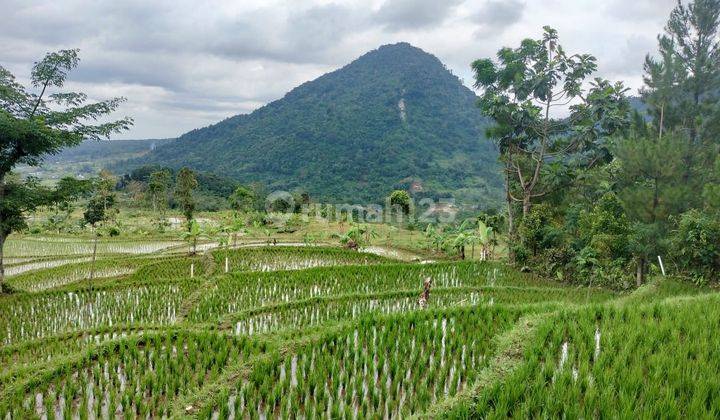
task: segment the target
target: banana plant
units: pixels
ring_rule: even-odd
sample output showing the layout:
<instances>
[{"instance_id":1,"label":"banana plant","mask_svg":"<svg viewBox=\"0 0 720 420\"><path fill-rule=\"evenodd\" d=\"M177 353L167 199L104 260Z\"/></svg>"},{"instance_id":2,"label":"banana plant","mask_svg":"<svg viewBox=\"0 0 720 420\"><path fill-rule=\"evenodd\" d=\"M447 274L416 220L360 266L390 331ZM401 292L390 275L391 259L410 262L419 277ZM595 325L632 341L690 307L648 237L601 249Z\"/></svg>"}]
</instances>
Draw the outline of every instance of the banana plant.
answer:
<instances>
[{"instance_id":1,"label":"banana plant","mask_svg":"<svg viewBox=\"0 0 720 420\"><path fill-rule=\"evenodd\" d=\"M493 231L492 227L487 226L482 220L478 220L478 226L476 230L475 237L477 238L477 242L481 245L481 260L488 260L490 247L493 241Z\"/></svg>"},{"instance_id":2,"label":"banana plant","mask_svg":"<svg viewBox=\"0 0 720 420\"><path fill-rule=\"evenodd\" d=\"M371 239L377 238L378 234L375 229L374 229L368 225L364 225L364 226L360 228L362 233L364 233L365 237L365 243L366 245L370 245L371 241Z\"/></svg>"},{"instance_id":3,"label":"banana plant","mask_svg":"<svg viewBox=\"0 0 720 420\"><path fill-rule=\"evenodd\" d=\"M317 237L309 232L306 232L302 237L304 245L307 246L312 246L316 244L318 239L317 238Z\"/></svg>"},{"instance_id":4,"label":"banana plant","mask_svg":"<svg viewBox=\"0 0 720 420\"><path fill-rule=\"evenodd\" d=\"M199 224L192 218L189 223L188 229L182 233L182 239L189 243L189 255L196 255L197 251L197 245L198 239L204 234Z\"/></svg>"},{"instance_id":5,"label":"banana plant","mask_svg":"<svg viewBox=\"0 0 720 420\"><path fill-rule=\"evenodd\" d=\"M464 261L466 257L465 252L466 246L471 243L471 235L461 230L451 241L451 246L458 251L461 259Z\"/></svg>"},{"instance_id":6,"label":"banana plant","mask_svg":"<svg viewBox=\"0 0 720 420\"><path fill-rule=\"evenodd\" d=\"M228 229L232 235L232 239L233 247L237 247L237 239L239 235L247 234L246 224L245 220L236 212L235 212L232 217L231 223L229 224Z\"/></svg>"},{"instance_id":7,"label":"banana plant","mask_svg":"<svg viewBox=\"0 0 720 420\"><path fill-rule=\"evenodd\" d=\"M342 232L334 234L333 237L339 239L339 242L345 247L353 249L358 249L364 241L367 236L368 240L370 236L375 236L376 234L373 229L372 233L367 226L362 226L358 224L352 224L350 228L347 232Z\"/></svg>"}]
</instances>

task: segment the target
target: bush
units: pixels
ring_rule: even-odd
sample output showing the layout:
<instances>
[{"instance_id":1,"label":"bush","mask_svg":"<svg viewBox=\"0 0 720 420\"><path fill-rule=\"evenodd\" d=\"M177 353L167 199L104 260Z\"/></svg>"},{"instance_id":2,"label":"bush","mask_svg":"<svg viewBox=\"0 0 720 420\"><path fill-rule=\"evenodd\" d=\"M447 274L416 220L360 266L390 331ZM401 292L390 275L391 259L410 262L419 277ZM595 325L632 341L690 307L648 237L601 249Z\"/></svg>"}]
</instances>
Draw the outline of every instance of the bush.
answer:
<instances>
[{"instance_id":1,"label":"bush","mask_svg":"<svg viewBox=\"0 0 720 420\"><path fill-rule=\"evenodd\" d=\"M697 283L705 283L714 279L720 274L720 220L716 217L701 212L697 210L692 210L683 214L679 217L677 230L671 235L671 256L683 274L690 276Z\"/></svg>"}]
</instances>

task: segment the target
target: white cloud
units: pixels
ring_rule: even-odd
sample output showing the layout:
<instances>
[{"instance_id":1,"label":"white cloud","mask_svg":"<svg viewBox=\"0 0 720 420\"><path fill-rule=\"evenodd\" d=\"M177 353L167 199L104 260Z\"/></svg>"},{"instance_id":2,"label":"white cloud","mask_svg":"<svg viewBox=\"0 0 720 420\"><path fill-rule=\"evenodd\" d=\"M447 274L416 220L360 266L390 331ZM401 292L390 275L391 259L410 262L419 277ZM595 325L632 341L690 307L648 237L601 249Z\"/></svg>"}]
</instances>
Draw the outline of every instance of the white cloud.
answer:
<instances>
[{"instance_id":1,"label":"white cloud","mask_svg":"<svg viewBox=\"0 0 720 420\"><path fill-rule=\"evenodd\" d=\"M63 48L81 48L81 66L71 77L71 86L86 91L93 97L125 96L129 98L120 113L134 116L137 125L122 138L173 137L195 127L207 125L232 115L249 112L270 101L279 98L295 86L341 66L365 52L383 44L406 41L436 55L456 74L471 86L470 61L493 55L502 46L516 46L523 38L540 36L543 24L556 27L568 52L589 52L597 56L602 77L626 81L634 90L640 86L643 56L655 50L655 37L662 29L675 0L473 0L438 1L434 0L258 0L250 1L215 0L198 3L190 0L129 1L93 0L0 0L0 8L6 16L0 29L0 64L14 72L21 81L26 80L33 62L46 52Z\"/></svg>"}]
</instances>

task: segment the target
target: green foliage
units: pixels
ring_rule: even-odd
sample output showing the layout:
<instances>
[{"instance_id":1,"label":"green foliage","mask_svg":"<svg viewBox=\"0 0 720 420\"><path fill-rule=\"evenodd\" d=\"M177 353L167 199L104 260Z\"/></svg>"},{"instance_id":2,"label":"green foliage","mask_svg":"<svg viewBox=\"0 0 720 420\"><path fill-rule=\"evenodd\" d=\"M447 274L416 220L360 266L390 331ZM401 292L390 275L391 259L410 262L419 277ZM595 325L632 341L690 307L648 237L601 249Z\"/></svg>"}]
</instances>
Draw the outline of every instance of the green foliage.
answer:
<instances>
[{"instance_id":1,"label":"green foliage","mask_svg":"<svg viewBox=\"0 0 720 420\"><path fill-rule=\"evenodd\" d=\"M240 186L235 190L229 198L231 208L235 210L244 212L251 211L254 207L256 197L253 191L246 187Z\"/></svg>"},{"instance_id":2,"label":"green foliage","mask_svg":"<svg viewBox=\"0 0 720 420\"><path fill-rule=\"evenodd\" d=\"M597 257L606 262L621 262L628 259L628 236L630 232L630 226L620 201L613 193L606 193L590 212L581 212L578 229L578 238L583 245L592 248Z\"/></svg>"},{"instance_id":3,"label":"green foliage","mask_svg":"<svg viewBox=\"0 0 720 420\"><path fill-rule=\"evenodd\" d=\"M518 48L503 48L497 53L498 63L488 59L477 60L472 65L475 75L475 86L484 90L478 104L483 114L493 119L495 123L488 131L489 137L497 144L506 167L507 200L511 209L513 201L522 203L523 216L527 216L533 202L557 190L567 183L570 167L586 168L611 159L606 144L610 137L624 130L628 124L629 105L624 96L626 90L622 83L613 84L606 80L596 79L589 83L589 88L585 87L587 80L597 69L596 58L588 54L568 54L560 44L557 31L549 27L544 27L543 37L539 39L524 39ZM570 107L571 112L569 118L555 119L550 117L550 109L574 100L578 103Z\"/></svg>"},{"instance_id":4,"label":"green foliage","mask_svg":"<svg viewBox=\"0 0 720 420\"><path fill-rule=\"evenodd\" d=\"M56 154L65 147L77 145L84 139L99 139L128 129L133 120L127 117L119 120L96 124L95 122L118 108L124 98L116 98L95 103L87 103L87 95L73 92L58 92L50 94L48 89L62 88L68 75L79 63L78 50L64 50L54 53L49 53L32 67L31 80L32 87L40 90L39 94L32 93L19 83L9 71L0 66L0 294L4 278L2 251L7 235L26 226L23 214L44 205L56 203L63 189L57 189L55 194L50 194L34 180L24 182L17 179L8 179L11 172L17 165L24 164L37 167L46 155Z\"/></svg>"},{"instance_id":5,"label":"green foliage","mask_svg":"<svg viewBox=\"0 0 720 420\"><path fill-rule=\"evenodd\" d=\"M717 279L720 274L720 221L717 216L709 215L696 210L692 210L679 216L677 231L673 232L671 240L671 254L680 271L691 276L695 282L704 284Z\"/></svg>"},{"instance_id":6,"label":"green foliage","mask_svg":"<svg viewBox=\"0 0 720 420\"><path fill-rule=\"evenodd\" d=\"M685 300L680 306L671 302L646 305L608 306L565 310L545 320L525 346L522 365L508 377L482 389L471 399L463 401L445 418L556 418L560 417L587 418L690 417L694 418L713 417L720 412L720 402L717 398L717 379L704 373L716 368L715 348L720 344L713 328L720 319L718 296Z\"/></svg>"},{"instance_id":7,"label":"green foliage","mask_svg":"<svg viewBox=\"0 0 720 420\"><path fill-rule=\"evenodd\" d=\"M626 288L634 276L636 285L642 285L647 274L659 270L655 265L658 256L668 257L678 252L676 233L680 231L681 215L694 210L695 227L683 226L685 239L692 242L689 230L711 229L698 221L713 219L719 206L715 185L720 178L717 156L720 127L720 41L720 1L702 0L676 5L659 40L659 54L647 57L642 101L634 100L635 113L630 114L624 86L597 79L583 92L584 82L596 68L594 56L568 55L558 43L556 31L546 27L543 39L523 41L519 47L500 50L496 61L488 59L473 62L477 87L484 89L479 108L496 121L488 134L497 144L506 167L507 204L509 227L509 256L512 261L538 273L566 281ZM680 271L700 282L710 280L708 264L702 264L686 253ZM567 118L554 121L547 112L558 101L578 97ZM669 258L667 269L672 270L671 262L680 257ZM515 214L522 207L522 218Z\"/></svg>"},{"instance_id":8,"label":"green foliage","mask_svg":"<svg viewBox=\"0 0 720 420\"><path fill-rule=\"evenodd\" d=\"M551 247L554 243L554 230L552 224L552 212L549 206L545 205L538 205L533 207L527 216L523 218L518 230L518 234L522 245L534 256L538 255L542 249Z\"/></svg>"},{"instance_id":9,"label":"green foliage","mask_svg":"<svg viewBox=\"0 0 720 420\"><path fill-rule=\"evenodd\" d=\"M720 92L720 3L716 0L698 0L685 3L678 3L671 13L663 34L658 37L658 56L648 55L645 64L645 79L646 87L642 92L656 132L660 133L673 131L679 128L689 129L689 147L693 148L695 153L686 156L686 170L691 171L698 164L703 148L718 145L717 131L720 127L712 123L718 119ZM703 174L693 174L701 178Z\"/></svg>"},{"instance_id":10,"label":"green foliage","mask_svg":"<svg viewBox=\"0 0 720 420\"><path fill-rule=\"evenodd\" d=\"M496 207L501 195L501 181L495 161L496 152L490 143L477 142L483 135L484 119L473 109L477 97L435 57L405 43L379 47L342 68L296 88L282 98L248 115L237 115L209 127L191 131L172 143L162 145L138 161L142 163L155 163L176 168L187 166L197 170L224 174L248 182L262 182L269 190L306 191L318 202L345 203L380 203L395 189L408 189L414 181L423 188L414 198L455 198L457 203L480 204L484 207ZM404 114L400 109L401 100L405 107Z\"/></svg>"},{"instance_id":11,"label":"green foliage","mask_svg":"<svg viewBox=\"0 0 720 420\"><path fill-rule=\"evenodd\" d=\"M78 50L63 50L58 52L49 53L33 66L31 77L32 86L41 90L38 95L27 91L8 70L0 67L0 130L3 134L0 141L0 177L4 177L18 164L38 165L46 154L55 154L66 147L79 144L84 138L99 139L127 129L133 123L130 118L95 125L87 122L97 120L117 109L124 98L116 98L95 103L86 103L87 97L84 93L62 92L49 94L48 89L63 87L69 72L79 64Z\"/></svg>"},{"instance_id":12,"label":"green foliage","mask_svg":"<svg viewBox=\"0 0 720 420\"><path fill-rule=\"evenodd\" d=\"M171 175L169 171L163 170L151 172L148 183L148 189L151 194L150 196L154 210L158 208L163 209L167 204L167 191L169 190L171 181Z\"/></svg>"},{"instance_id":13,"label":"green foliage","mask_svg":"<svg viewBox=\"0 0 720 420\"><path fill-rule=\"evenodd\" d=\"M679 214L695 201L691 196L700 196L689 184L682 182L685 169L684 157L689 152L686 138L680 134L670 134L661 139L649 138L629 138L621 140L614 151L621 166L618 176L619 195L630 218L644 223L667 222L670 216Z\"/></svg>"},{"instance_id":14,"label":"green foliage","mask_svg":"<svg viewBox=\"0 0 720 420\"><path fill-rule=\"evenodd\" d=\"M182 210L188 225L188 230L191 230L191 223L195 210L196 202L193 196L193 192L198 186L198 182L193 171L188 168L182 168L177 174L175 194L175 198L178 202L180 207Z\"/></svg>"},{"instance_id":15,"label":"green foliage","mask_svg":"<svg viewBox=\"0 0 720 420\"><path fill-rule=\"evenodd\" d=\"M390 206L399 208L397 209L404 214L409 214L411 209L411 198L407 191L401 190L395 190L389 195L388 199Z\"/></svg>"},{"instance_id":16,"label":"green foliage","mask_svg":"<svg viewBox=\"0 0 720 420\"><path fill-rule=\"evenodd\" d=\"M89 200L85 211L83 214L84 221L94 227L98 223L103 222L106 218L105 208L106 202L100 198L94 197Z\"/></svg>"}]
</instances>

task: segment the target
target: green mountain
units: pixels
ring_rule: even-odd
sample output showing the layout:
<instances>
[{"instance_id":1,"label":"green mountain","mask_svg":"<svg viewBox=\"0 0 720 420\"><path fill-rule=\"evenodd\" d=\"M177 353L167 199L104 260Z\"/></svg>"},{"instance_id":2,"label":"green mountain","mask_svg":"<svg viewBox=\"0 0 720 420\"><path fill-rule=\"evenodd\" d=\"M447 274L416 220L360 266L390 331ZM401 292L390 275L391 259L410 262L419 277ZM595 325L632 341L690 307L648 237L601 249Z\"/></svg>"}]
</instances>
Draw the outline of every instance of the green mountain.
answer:
<instances>
[{"instance_id":1,"label":"green mountain","mask_svg":"<svg viewBox=\"0 0 720 420\"><path fill-rule=\"evenodd\" d=\"M453 198L460 203L485 207L497 205L501 198L502 185L495 147L484 138L484 121L475 105L476 96L434 56L406 43L383 46L367 53L346 66L297 87L283 97L249 114L234 116L211 126L191 131L134 161L133 165L158 164L174 167L187 166L195 169L233 177L244 183L262 182L269 190L306 191L315 202L356 203L381 202L393 188L409 189L417 197Z\"/></svg>"}]
</instances>

